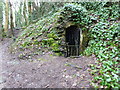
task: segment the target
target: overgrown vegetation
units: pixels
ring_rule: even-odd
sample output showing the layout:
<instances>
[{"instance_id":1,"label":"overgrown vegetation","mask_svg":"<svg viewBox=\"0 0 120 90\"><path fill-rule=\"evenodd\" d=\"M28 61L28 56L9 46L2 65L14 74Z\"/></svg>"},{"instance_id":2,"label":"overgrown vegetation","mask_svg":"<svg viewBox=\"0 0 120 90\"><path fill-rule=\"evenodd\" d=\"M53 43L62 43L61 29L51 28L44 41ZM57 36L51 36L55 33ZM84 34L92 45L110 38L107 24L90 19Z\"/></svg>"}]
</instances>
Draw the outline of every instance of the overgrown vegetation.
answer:
<instances>
[{"instance_id":1,"label":"overgrown vegetation","mask_svg":"<svg viewBox=\"0 0 120 90\"><path fill-rule=\"evenodd\" d=\"M61 49L61 44L64 40L63 29L64 31L64 23L71 21L76 25L82 27L82 30L89 30L89 41L88 46L84 52L84 55L91 56L89 55L95 54L97 58L97 64L95 65L91 65L92 71L93 76L94 74L94 79L92 85L95 87L118 88L120 87L119 82L119 55L119 51L120 44L119 46L120 36L120 15L119 4L117 3L110 3L106 2L102 3L99 2L95 3L85 2L87 3L75 3L67 4L61 9L57 12L51 16L42 19L36 23L32 24L23 31L16 41L15 45L21 50L25 52L22 54L26 56L26 55L34 52L35 53L41 51L41 52L45 52L49 50L52 51L60 51ZM24 51L29 50L30 52L26 52ZM61 55L61 53L58 54Z\"/></svg>"},{"instance_id":2,"label":"overgrown vegetation","mask_svg":"<svg viewBox=\"0 0 120 90\"><path fill-rule=\"evenodd\" d=\"M94 79L92 85L96 87L107 88L118 88L120 87L119 82L119 60L120 60L119 56L120 52L119 54L120 48L119 50L120 44L119 46L120 36L120 23L119 6L120 5L111 3L111 6L103 7L101 7L98 11L94 12L91 13L94 18L96 18L97 22L97 23L91 26L89 31L91 40L89 41L89 45L85 51L84 53L89 56L90 55L95 54L97 58L97 63L98 64L90 66L92 67L92 75L94 75Z\"/></svg>"},{"instance_id":3,"label":"overgrown vegetation","mask_svg":"<svg viewBox=\"0 0 120 90\"><path fill-rule=\"evenodd\" d=\"M59 14L60 13L55 13L55 14L49 17L47 17L41 20L34 24L32 24L23 31L20 35L16 41L16 43L14 43L17 47L18 48L22 51L27 50L25 49L29 49L29 51L27 52L22 53L22 57L23 55L25 56L30 54L34 52L34 53L38 53L47 52L48 50L51 51L51 50L54 51L58 50L59 48L58 46L60 42L55 40L59 40L59 38L57 34L56 35L57 30L56 32L56 26L57 22L56 19L58 18Z\"/></svg>"},{"instance_id":4,"label":"overgrown vegetation","mask_svg":"<svg viewBox=\"0 0 120 90\"><path fill-rule=\"evenodd\" d=\"M110 88L112 87L113 88L119 87L119 75L118 77L119 71L119 42L120 30L119 32L118 22L114 22L111 26L110 23L106 23L100 22L96 24L91 30L91 36L92 40L90 40L89 45L89 47L85 50L85 54L88 55L95 54L97 58L97 65L96 65L92 67L93 71L92 74L95 75L94 80L93 82L97 84L92 84L96 87L99 87L100 84L102 88L103 87L106 86Z\"/></svg>"},{"instance_id":5,"label":"overgrown vegetation","mask_svg":"<svg viewBox=\"0 0 120 90\"><path fill-rule=\"evenodd\" d=\"M84 27L90 23L91 21L89 16L88 15L88 11L82 6L79 4L74 3L70 4L66 4L64 7L64 9L62 13L61 11L63 18L61 18L61 22L66 21L70 21L75 22L73 23L80 25L78 26Z\"/></svg>"},{"instance_id":6,"label":"overgrown vegetation","mask_svg":"<svg viewBox=\"0 0 120 90\"><path fill-rule=\"evenodd\" d=\"M65 42L65 38L63 34L65 30L64 25L64 23L72 21L75 25L79 25L83 27L89 23L89 19L90 19L89 16L85 15L87 14L87 12L84 7L81 6L77 4L67 4L57 12L51 16L47 17L45 17L41 20L34 24L32 24L24 30L16 41L18 47L19 49L24 51L26 49L31 48L30 51L31 52L25 52L24 55L25 57L27 54L34 53L32 52L37 53L40 51L45 52L49 51L58 52L55 54L60 55L64 55L62 54L64 47L60 46L63 45ZM76 11L76 15L74 14ZM88 21L87 18L89 18ZM82 23L81 21L82 19ZM23 54L22 55L23 57Z\"/></svg>"}]
</instances>

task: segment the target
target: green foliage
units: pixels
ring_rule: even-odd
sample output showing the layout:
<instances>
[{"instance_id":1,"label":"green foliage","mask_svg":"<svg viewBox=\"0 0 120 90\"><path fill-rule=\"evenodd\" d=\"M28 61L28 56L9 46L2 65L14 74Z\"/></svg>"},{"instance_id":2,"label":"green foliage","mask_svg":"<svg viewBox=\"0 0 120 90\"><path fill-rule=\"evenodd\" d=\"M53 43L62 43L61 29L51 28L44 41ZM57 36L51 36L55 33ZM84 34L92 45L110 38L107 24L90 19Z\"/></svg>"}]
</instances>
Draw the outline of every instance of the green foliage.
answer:
<instances>
[{"instance_id":1,"label":"green foliage","mask_svg":"<svg viewBox=\"0 0 120 90\"><path fill-rule=\"evenodd\" d=\"M71 3L69 4L64 4L66 5L62 8L64 9L61 13L62 17L63 16L62 20L66 21L70 21L74 22L74 23L79 25L82 26L89 25L87 24L91 22L89 15L88 17L88 13L86 9L82 6L80 5L82 4Z\"/></svg>"},{"instance_id":2,"label":"green foliage","mask_svg":"<svg viewBox=\"0 0 120 90\"><path fill-rule=\"evenodd\" d=\"M27 49L30 49L30 52L34 52L34 54L37 50L38 52L40 51L47 52L48 50L57 51L59 50L59 45L60 41L57 39L59 38L57 33L56 32L56 28L55 23L57 23L57 20L56 19L59 14L57 16L56 12L55 14L49 17L47 17L43 19L38 21L37 23L33 24L32 24L25 29L19 36L16 41L13 45L17 48L23 51ZM24 55L30 54L29 53L29 52L25 52Z\"/></svg>"},{"instance_id":3,"label":"green foliage","mask_svg":"<svg viewBox=\"0 0 120 90\"><path fill-rule=\"evenodd\" d=\"M105 2L79 2L79 4L80 4L86 8L88 10L94 10L95 11L99 9L105 5L107 3Z\"/></svg>"},{"instance_id":4,"label":"green foliage","mask_svg":"<svg viewBox=\"0 0 120 90\"><path fill-rule=\"evenodd\" d=\"M105 8L107 7L103 8L102 8L94 13L96 14L94 15L99 15L100 21L113 20L115 20L119 18L120 16L119 12L120 12L119 8L119 4L118 6L117 4L110 7ZM103 13L104 13L104 14L103 15Z\"/></svg>"},{"instance_id":5,"label":"green foliage","mask_svg":"<svg viewBox=\"0 0 120 90\"><path fill-rule=\"evenodd\" d=\"M86 6L88 10L92 10L90 11L90 15L93 19L91 20L97 20L96 24L94 24L91 26L89 31L90 35L90 40L88 44L89 45L85 51L84 52L85 55L89 56L93 54L95 54L97 58L97 64L92 66L91 65L92 72L90 73L94 75L94 79L92 85L99 88L100 87L114 88L118 88L120 87L119 82L120 81L119 78L119 60L120 60L119 56L120 52L119 54L120 48L119 50L120 44L119 46L120 32L120 23L119 19L120 16L119 11L120 13L119 6L119 5L115 3L104 3L104 5L98 6L99 10L93 9L97 7L96 6L96 4L94 5L95 7L91 8L90 8L91 6L88 7ZM108 4L111 4L111 6L106 5ZM84 2L84 5L86 5L89 3L85 4Z\"/></svg>"},{"instance_id":6,"label":"green foliage","mask_svg":"<svg viewBox=\"0 0 120 90\"><path fill-rule=\"evenodd\" d=\"M53 15L45 18L45 17L40 20L36 23L32 24L23 31L19 37L16 42L17 47L22 50L29 49L34 52L37 51L46 51L50 50L55 51L59 51L60 49L60 43L62 42L61 35L57 34L58 30L57 28L59 27L61 28L64 24L65 23L71 21L83 28L83 30L89 29L89 41L88 46L84 52L84 55L91 56L89 55L95 54L97 58L97 64L91 66L92 72L90 73L94 75L93 86L96 87L118 88L120 87L120 85L118 84L119 80L119 75L118 77L119 71L119 66L118 68L120 58L119 57L120 52L119 54L120 48L119 50L120 44L119 46L120 36L120 14L119 5L116 3L109 3L105 2L103 3L99 2L93 3L88 2L80 3L82 2L78 3L73 3L65 4L65 6Z\"/></svg>"}]
</instances>

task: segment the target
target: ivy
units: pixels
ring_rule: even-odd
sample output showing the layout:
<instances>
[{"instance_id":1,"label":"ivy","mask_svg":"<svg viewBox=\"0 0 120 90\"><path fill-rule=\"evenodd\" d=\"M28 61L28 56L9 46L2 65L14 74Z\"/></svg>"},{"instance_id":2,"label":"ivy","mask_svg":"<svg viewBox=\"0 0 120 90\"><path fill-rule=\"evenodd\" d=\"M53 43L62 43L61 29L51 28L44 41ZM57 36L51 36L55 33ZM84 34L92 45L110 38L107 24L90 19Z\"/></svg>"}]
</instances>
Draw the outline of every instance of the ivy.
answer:
<instances>
[{"instance_id":1,"label":"ivy","mask_svg":"<svg viewBox=\"0 0 120 90\"><path fill-rule=\"evenodd\" d=\"M98 22L100 23L98 23L93 27L92 27L90 31L92 40L90 40L89 45L89 46L85 51L84 53L87 55L95 54L97 58L98 63L97 64L94 68L94 70L98 71L97 75L95 75L93 83L97 82L99 84L95 87L99 87L101 86L111 88L116 88L120 87L119 82L118 74L119 74L118 64L119 62L119 47L118 42L119 44L119 39L118 37L120 36L119 32L120 33L119 27L118 23L113 23L111 26L110 23ZM100 66L100 68L95 68L98 66Z\"/></svg>"},{"instance_id":2,"label":"ivy","mask_svg":"<svg viewBox=\"0 0 120 90\"><path fill-rule=\"evenodd\" d=\"M88 11L82 6L80 5L82 4L70 3L69 4L65 4L64 8L63 6L63 12L62 10L61 15L64 17L62 18L64 21L68 21L66 22L70 21L74 22L74 23L79 25L82 26L88 25L90 21L90 17L88 15Z\"/></svg>"},{"instance_id":3,"label":"ivy","mask_svg":"<svg viewBox=\"0 0 120 90\"><path fill-rule=\"evenodd\" d=\"M95 87L100 88L118 88L120 87L119 82L120 81L119 76L119 60L120 60L119 56L120 52L119 54L120 48L119 50L120 44L119 46L120 36L120 18L119 18L120 16L119 11L120 13L119 6L117 3L106 2L104 3L82 3L83 6L86 7L87 10L90 10L90 12L89 14L93 21L96 20L97 22L92 25L91 26L89 32L90 40L88 44L88 46L84 52L85 55L89 56L93 54L95 54L97 58L96 65L91 66L92 71L91 74L94 75L93 83L91 84ZM91 4L90 6L86 6L89 4ZM102 4L103 5L98 5L98 4ZM98 9L99 7L99 11ZM99 6L96 6L97 5Z\"/></svg>"},{"instance_id":4,"label":"ivy","mask_svg":"<svg viewBox=\"0 0 120 90\"><path fill-rule=\"evenodd\" d=\"M18 48L23 50L25 49L29 49L33 52L38 51L45 51L43 52L50 50L55 52L60 51L60 44L65 41L61 40L63 39L61 32L63 32L63 25L67 22L71 21L75 24L84 29L81 30L89 30L89 40L88 47L84 50L84 55L91 56L89 55L95 54L96 58L97 58L96 65L91 65L92 70L91 74L94 75L94 79L92 83L93 86L96 87L101 88L99 87L106 88L118 88L120 87L119 82L120 82L119 75L119 71L120 53L119 54L120 48L119 50L120 44L119 46L120 40L120 11L118 3L106 2L81 2L77 3L69 3L65 4L63 8L59 10L54 14L45 18L43 18L36 23L29 26L23 31L17 39L15 44ZM59 55L61 55L60 52Z\"/></svg>"},{"instance_id":5,"label":"ivy","mask_svg":"<svg viewBox=\"0 0 120 90\"><path fill-rule=\"evenodd\" d=\"M23 51L27 49L29 49L31 53L35 53L40 51L47 52L49 50L55 51L59 51L59 45L60 47L59 42L60 44L59 38L60 38L58 34L56 33L57 29L56 30L55 22L57 25L57 20L56 20L58 16L59 15L55 13L55 14L49 17L47 17L38 21L37 23L33 24L32 24L23 30L23 31L19 36L16 41L13 45L16 49L17 47L17 52L18 50L18 49ZM25 56L29 55L29 51L28 53L26 52L22 54L26 55Z\"/></svg>"}]
</instances>

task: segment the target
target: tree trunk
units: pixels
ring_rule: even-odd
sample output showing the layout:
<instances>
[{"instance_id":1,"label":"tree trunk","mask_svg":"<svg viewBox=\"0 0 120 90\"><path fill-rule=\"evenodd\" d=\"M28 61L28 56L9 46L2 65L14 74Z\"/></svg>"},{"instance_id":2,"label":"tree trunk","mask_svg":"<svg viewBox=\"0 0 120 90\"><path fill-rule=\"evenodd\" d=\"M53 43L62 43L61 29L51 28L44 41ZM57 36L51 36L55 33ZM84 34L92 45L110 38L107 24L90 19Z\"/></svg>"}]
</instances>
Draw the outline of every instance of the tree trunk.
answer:
<instances>
[{"instance_id":1,"label":"tree trunk","mask_svg":"<svg viewBox=\"0 0 120 90\"><path fill-rule=\"evenodd\" d=\"M8 34L8 30L9 18L9 8L8 4L9 6L9 1L7 0L5 2L5 22L4 31L6 34L7 35Z\"/></svg>"},{"instance_id":2,"label":"tree trunk","mask_svg":"<svg viewBox=\"0 0 120 90\"><path fill-rule=\"evenodd\" d=\"M25 25L28 25L28 20L26 14L26 0L24 0L24 6L23 13L25 21Z\"/></svg>"},{"instance_id":3,"label":"tree trunk","mask_svg":"<svg viewBox=\"0 0 120 90\"><path fill-rule=\"evenodd\" d=\"M0 26L0 41L3 41L3 37L4 31L1 23Z\"/></svg>"},{"instance_id":4,"label":"tree trunk","mask_svg":"<svg viewBox=\"0 0 120 90\"><path fill-rule=\"evenodd\" d=\"M29 25L32 21L32 2L28 2L28 6L29 18Z\"/></svg>"},{"instance_id":5,"label":"tree trunk","mask_svg":"<svg viewBox=\"0 0 120 90\"><path fill-rule=\"evenodd\" d=\"M12 6L11 2L9 2L10 6L10 28L11 32L10 30L10 36L14 36L14 34L13 27L14 29L13 17Z\"/></svg>"},{"instance_id":6,"label":"tree trunk","mask_svg":"<svg viewBox=\"0 0 120 90\"><path fill-rule=\"evenodd\" d=\"M33 9L32 13L33 11L32 16L33 17L32 20L37 20L39 17L39 8L38 3L36 6L35 2L32 3Z\"/></svg>"},{"instance_id":7,"label":"tree trunk","mask_svg":"<svg viewBox=\"0 0 120 90\"><path fill-rule=\"evenodd\" d=\"M3 19L3 12L2 14L3 8L3 2L0 2L0 13L1 11L0 18L0 41L4 40L3 39L3 29L2 25Z\"/></svg>"}]
</instances>

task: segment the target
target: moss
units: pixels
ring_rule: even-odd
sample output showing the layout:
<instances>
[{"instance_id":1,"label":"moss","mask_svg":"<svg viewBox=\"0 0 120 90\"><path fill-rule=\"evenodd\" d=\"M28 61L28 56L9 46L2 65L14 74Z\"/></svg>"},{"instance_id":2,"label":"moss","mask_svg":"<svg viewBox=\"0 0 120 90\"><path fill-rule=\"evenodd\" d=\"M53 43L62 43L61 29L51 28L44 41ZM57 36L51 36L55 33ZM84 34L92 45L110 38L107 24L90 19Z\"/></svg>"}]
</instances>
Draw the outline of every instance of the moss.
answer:
<instances>
[{"instance_id":1,"label":"moss","mask_svg":"<svg viewBox=\"0 0 120 90\"><path fill-rule=\"evenodd\" d=\"M114 88L119 87L118 81L120 80L116 77L117 76L118 72L118 67L119 57L118 59L119 53L119 31L119 25L120 22L119 17L120 17L119 10L119 5L115 4L109 7L104 8L104 3L83 3L83 7L79 4L71 3L73 4L67 4L61 9L57 12L55 13L51 16L44 18L33 24L32 24L24 29L24 30L17 39L17 40L14 44L16 49L16 47L23 50L22 53L24 54L25 50L27 49L31 50L30 55L32 51L34 54L36 51L47 52L51 49L54 53L54 55L62 55L62 50L63 52L66 50L65 45L65 28L66 28L74 24L75 25L81 28L83 33L81 35L81 50L85 50L83 54L88 55L88 56L94 54L95 54L98 59L98 65L94 65L97 66L92 68L94 69L99 66L101 67L96 69L100 71L95 75L97 75L94 79L95 83L96 82L98 81L98 85L102 86L103 87ZM106 76L110 76L111 80L107 79L108 77ZM112 74L117 75L115 77L111 76ZM89 40L88 46L86 49L87 43ZM109 10L111 10L112 13L110 14ZM97 6L100 9L96 9ZM25 53L28 54L28 53L29 52ZM91 11L86 11L89 10ZM110 68L105 68L108 67Z\"/></svg>"},{"instance_id":2,"label":"moss","mask_svg":"<svg viewBox=\"0 0 120 90\"><path fill-rule=\"evenodd\" d=\"M72 25L78 25L76 26L80 27L88 23L86 21L84 22L84 19L89 17L84 14L87 12L84 7L83 7L78 4L66 4L63 8L59 10L51 16L45 17L35 23L33 23L24 29L19 36L14 44L14 47L19 49L22 48L23 50L26 49L32 48L31 52L37 52L35 51L37 48L37 51L42 50L46 52L50 50L54 51L59 53L59 55L63 55L60 53L65 51L65 49L62 45L64 44L65 46L65 28L66 28ZM77 14L77 17L74 17L74 13L73 15L74 10ZM73 19L73 20L71 20L69 19ZM74 20L74 19L78 19L76 20ZM82 18L81 16L82 14ZM82 19L83 21L81 21ZM70 6L72 7L69 7ZM81 17L78 17L79 16Z\"/></svg>"}]
</instances>

